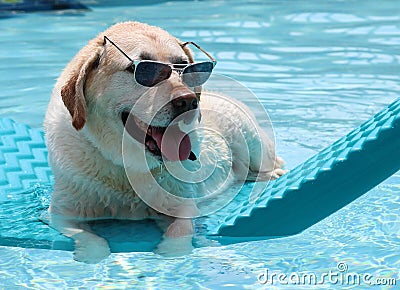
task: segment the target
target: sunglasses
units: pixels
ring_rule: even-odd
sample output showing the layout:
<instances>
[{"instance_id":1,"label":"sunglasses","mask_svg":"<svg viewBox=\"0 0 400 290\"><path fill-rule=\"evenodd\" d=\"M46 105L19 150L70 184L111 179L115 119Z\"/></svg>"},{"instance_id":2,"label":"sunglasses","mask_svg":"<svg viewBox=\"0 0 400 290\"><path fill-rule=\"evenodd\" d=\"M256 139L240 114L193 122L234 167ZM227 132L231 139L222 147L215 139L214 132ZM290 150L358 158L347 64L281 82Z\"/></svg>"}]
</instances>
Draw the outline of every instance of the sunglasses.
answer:
<instances>
[{"instance_id":1,"label":"sunglasses","mask_svg":"<svg viewBox=\"0 0 400 290\"><path fill-rule=\"evenodd\" d=\"M106 36L104 36L104 44L108 41L116 48L127 58L131 61L131 71L133 71L136 82L147 87L152 87L163 81L168 79L173 71L177 72L184 83L189 87L195 87L204 84L209 78L217 62L214 58L194 42L186 42L179 45L183 48L190 43L204 53L211 61L198 62L187 64L173 64L165 63L149 60L133 60L120 48L111 40Z\"/></svg>"}]
</instances>

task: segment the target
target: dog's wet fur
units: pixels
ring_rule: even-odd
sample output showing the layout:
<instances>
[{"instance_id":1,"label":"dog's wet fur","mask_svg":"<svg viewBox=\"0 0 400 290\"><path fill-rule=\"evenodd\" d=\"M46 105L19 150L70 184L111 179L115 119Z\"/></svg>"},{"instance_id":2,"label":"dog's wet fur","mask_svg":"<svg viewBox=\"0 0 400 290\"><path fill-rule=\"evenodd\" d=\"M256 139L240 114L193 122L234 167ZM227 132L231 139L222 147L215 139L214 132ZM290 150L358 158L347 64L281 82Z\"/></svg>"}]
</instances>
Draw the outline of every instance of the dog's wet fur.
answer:
<instances>
[{"instance_id":1,"label":"dog's wet fur","mask_svg":"<svg viewBox=\"0 0 400 290\"><path fill-rule=\"evenodd\" d=\"M51 97L44 123L51 167L55 178L54 190L49 211L49 224L66 236L74 239L76 248L74 254L76 260L89 263L99 262L111 253L107 241L93 233L85 220L106 218L121 219L135 219L156 218L166 223L164 238L157 250L162 254L178 254L190 252L193 229L191 218L170 217L148 206L133 189L124 167L124 161L138 187L145 185L150 170L155 177L164 176L164 189L179 196L182 190L190 190L191 184L180 184L179 180L159 169L166 162L177 162L163 159L163 152L168 153L170 148L159 148L159 140L168 126L180 115L190 111L189 126L195 126L201 120L202 125L213 130L206 130L200 134L193 130L189 135L181 134L187 144L186 149L179 150L178 162L194 162L206 148L212 150L221 165L207 185L211 186L221 177L240 178L241 170L248 170L247 178L251 180L276 178L283 174L283 160L275 155L273 142L258 126L249 109L239 102L229 97L218 97L205 91L200 93L198 88L190 88L185 85L177 73L173 72L169 78L152 91L135 82L130 61L113 46L103 40L105 35L111 39L134 60L149 59L166 63L193 63L193 57L189 48L181 46L181 41L160 28L137 22L127 22L114 25L93 39L77 53L59 77ZM243 127L246 131L245 138L248 149L238 144L236 135L243 134ZM221 133L230 144L226 145L217 140L212 131ZM131 127L126 129L133 131L127 142L123 140L125 128L130 121ZM227 120L231 117L241 125L235 127ZM183 100L187 103L185 108L176 100ZM123 152L129 153L129 158L123 159ZM185 207L186 212L196 208ZM221 113L211 113L223 109ZM249 154L241 151L251 150ZM207 157L202 161L207 164ZM124 141L124 151L121 146Z\"/></svg>"}]
</instances>

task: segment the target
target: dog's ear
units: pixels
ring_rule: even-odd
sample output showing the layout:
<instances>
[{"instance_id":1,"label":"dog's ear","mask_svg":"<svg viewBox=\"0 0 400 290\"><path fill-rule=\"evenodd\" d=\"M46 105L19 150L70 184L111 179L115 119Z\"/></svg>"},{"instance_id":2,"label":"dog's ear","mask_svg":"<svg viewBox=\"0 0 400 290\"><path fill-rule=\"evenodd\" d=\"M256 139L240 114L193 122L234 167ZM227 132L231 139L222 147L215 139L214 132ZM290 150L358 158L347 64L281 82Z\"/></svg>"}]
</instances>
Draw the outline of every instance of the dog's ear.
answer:
<instances>
[{"instance_id":1,"label":"dog's ear","mask_svg":"<svg viewBox=\"0 0 400 290\"><path fill-rule=\"evenodd\" d=\"M68 79L61 89L61 95L62 99L72 118L72 124L75 129L79 130L83 128L86 122L86 103L84 93L84 88L86 79L90 71L95 68L98 64L100 59L100 50L94 49L92 53L87 57L79 59L76 63L75 67L70 74Z\"/></svg>"},{"instance_id":2,"label":"dog's ear","mask_svg":"<svg viewBox=\"0 0 400 290\"><path fill-rule=\"evenodd\" d=\"M190 49L186 44L185 46L185 42L182 41L177 38L175 38L177 42L184 52L188 58L190 63L193 63L194 61L193 55Z\"/></svg>"},{"instance_id":3,"label":"dog's ear","mask_svg":"<svg viewBox=\"0 0 400 290\"><path fill-rule=\"evenodd\" d=\"M194 61L194 60L191 50L186 46L182 46L183 43L180 43L181 46L183 50L188 57L190 63L193 63Z\"/></svg>"}]
</instances>

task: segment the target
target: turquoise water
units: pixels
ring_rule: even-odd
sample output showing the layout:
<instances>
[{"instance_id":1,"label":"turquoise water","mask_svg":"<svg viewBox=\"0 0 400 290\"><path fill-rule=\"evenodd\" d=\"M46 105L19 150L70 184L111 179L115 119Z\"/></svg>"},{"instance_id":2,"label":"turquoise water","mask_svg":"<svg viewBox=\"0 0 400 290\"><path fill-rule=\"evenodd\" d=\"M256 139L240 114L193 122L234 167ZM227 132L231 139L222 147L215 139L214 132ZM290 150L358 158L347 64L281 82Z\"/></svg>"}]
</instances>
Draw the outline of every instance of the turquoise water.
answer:
<instances>
[{"instance_id":1,"label":"turquoise water","mask_svg":"<svg viewBox=\"0 0 400 290\"><path fill-rule=\"evenodd\" d=\"M112 24L127 20L138 20L162 27L184 40L194 40L219 60L215 72L234 78L250 88L261 100L268 111L275 129L278 152L287 162L287 168L292 168L348 132L398 97L400 89L400 7L396 1L205 1L154 2L150 5L119 6L91 5L91 11L43 13L11 15L0 20L0 117L9 117L35 127L40 127L53 85L60 72L73 55L91 38ZM288 274L309 272L321 275L330 271L338 271L337 263L346 263L350 272L367 273L375 277L396 278L400 288L400 174L398 173L381 185L340 211L299 235L280 239L243 243L229 246L197 248L192 255L176 259L165 259L150 253L130 253L112 254L109 259L97 265L87 265L73 262L71 252L0 247L0 288L9 289L29 288L34 289L107 287L121 289L125 287L175 289L178 285L184 289L229 289L284 288L305 289L311 286L287 285L276 283L272 286L261 285L256 278L267 269L271 272ZM329 289L354 286L326 283L312 287ZM364 284L356 288L371 288ZM381 286L387 289L396 287Z\"/></svg>"}]
</instances>

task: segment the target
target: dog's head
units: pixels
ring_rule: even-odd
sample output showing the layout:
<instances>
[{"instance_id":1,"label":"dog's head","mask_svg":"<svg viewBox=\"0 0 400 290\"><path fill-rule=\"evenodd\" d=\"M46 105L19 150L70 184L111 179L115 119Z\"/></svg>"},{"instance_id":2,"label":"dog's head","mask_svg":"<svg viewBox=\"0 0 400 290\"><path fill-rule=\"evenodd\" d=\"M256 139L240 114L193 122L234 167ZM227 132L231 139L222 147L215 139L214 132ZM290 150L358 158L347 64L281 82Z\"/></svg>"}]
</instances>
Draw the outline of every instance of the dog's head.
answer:
<instances>
[{"instance_id":1,"label":"dog's head","mask_svg":"<svg viewBox=\"0 0 400 290\"><path fill-rule=\"evenodd\" d=\"M199 106L200 86L190 87L183 81L178 69L171 65L170 76L163 81L152 86L145 86L137 82L138 76L132 61L149 60L164 63L184 66L194 62L191 51L176 38L159 28L136 22L128 22L115 25L99 35L80 51L66 70L66 80L61 88L61 97L71 116L72 126L83 134L102 152L103 156L117 164L122 164L121 147L124 128L132 138L131 150L133 155L145 151L150 169L160 165L163 157L171 161L183 160L196 158L191 148L196 147L197 137L195 132L190 132L200 118ZM146 70L142 68L141 73L146 75ZM143 166L139 163L138 170Z\"/></svg>"}]
</instances>

